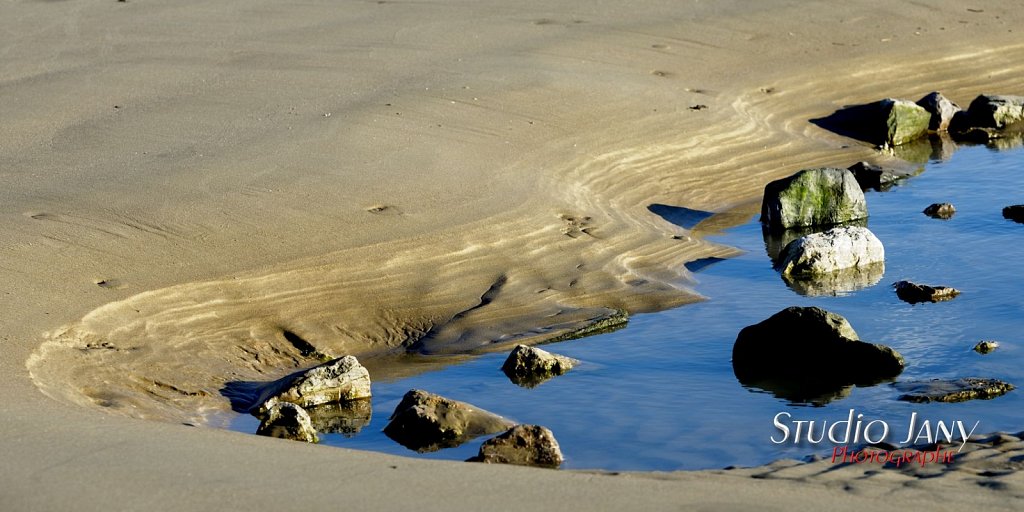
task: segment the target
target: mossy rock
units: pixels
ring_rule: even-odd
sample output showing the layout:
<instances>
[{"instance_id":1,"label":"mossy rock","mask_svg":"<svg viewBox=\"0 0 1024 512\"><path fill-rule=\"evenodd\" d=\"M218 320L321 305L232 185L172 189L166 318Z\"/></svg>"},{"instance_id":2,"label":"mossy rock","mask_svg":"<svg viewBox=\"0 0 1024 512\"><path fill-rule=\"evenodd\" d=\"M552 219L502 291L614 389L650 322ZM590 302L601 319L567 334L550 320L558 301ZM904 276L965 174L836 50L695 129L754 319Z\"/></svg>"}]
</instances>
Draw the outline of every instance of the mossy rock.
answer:
<instances>
[{"instance_id":1,"label":"mossy rock","mask_svg":"<svg viewBox=\"0 0 1024 512\"><path fill-rule=\"evenodd\" d=\"M863 192L854 175L849 170L832 168L820 168L803 170L789 177L769 183L765 188L762 205L761 220L771 231L814 226L831 226L866 218L868 214L866 202Z\"/></svg>"}]
</instances>

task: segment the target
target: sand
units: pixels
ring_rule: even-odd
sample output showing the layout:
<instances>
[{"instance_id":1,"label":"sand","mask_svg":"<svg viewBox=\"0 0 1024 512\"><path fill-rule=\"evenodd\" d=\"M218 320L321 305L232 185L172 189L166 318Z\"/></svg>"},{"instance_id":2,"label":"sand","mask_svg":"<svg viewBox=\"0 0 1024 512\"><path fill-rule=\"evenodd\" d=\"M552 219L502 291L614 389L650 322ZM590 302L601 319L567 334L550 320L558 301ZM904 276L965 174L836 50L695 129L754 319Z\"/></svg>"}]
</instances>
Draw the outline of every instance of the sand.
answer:
<instances>
[{"instance_id":1,"label":"sand","mask_svg":"<svg viewBox=\"0 0 1024 512\"><path fill-rule=\"evenodd\" d=\"M892 96L916 99L935 89L964 104L981 92L1019 94L1024 48L1017 30L1024 16L1013 1L990 1L972 8L952 0L925 3L740 1L595 4L591 2L355 2L7 0L0 15L0 273L4 319L0 335L0 450L0 501L6 509L206 509L352 505L375 508L467 509L654 508L758 509L904 507L1009 509L1021 496L1019 471L996 477L1006 485L980 484L959 468L948 477L912 480L840 478L765 479L738 472L607 475L413 460L260 438L204 427L224 425L229 403L219 392L227 382L272 379L313 362L288 340L300 339L327 355L356 354L379 376L399 375L446 363L403 364L402 353L458 354L500 349L578 327L622 308L635 314L699 301L683 262L736 253L701 236L747 219L765 183L811 165L845 166L864 159L900 166L900 161L808 123L843 105ZM698 229L685 231L649 211L656 203L721 213Z\"/></svg>"}]
</instances>

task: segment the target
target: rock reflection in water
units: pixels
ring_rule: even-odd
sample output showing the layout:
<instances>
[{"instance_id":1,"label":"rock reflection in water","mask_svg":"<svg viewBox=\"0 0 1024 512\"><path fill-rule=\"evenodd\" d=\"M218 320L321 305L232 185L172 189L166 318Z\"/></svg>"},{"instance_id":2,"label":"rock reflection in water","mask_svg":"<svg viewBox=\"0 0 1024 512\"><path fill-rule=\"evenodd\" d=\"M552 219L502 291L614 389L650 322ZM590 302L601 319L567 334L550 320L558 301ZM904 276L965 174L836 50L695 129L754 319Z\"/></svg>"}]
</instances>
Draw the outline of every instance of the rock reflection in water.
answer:
<instances>
[{"instance_id":1,"label":"rock reflection in water","mask_svg":"<svg viewBox=\"0 0 1024 512\"><path fill-rule=\"evenodd\" d=\"M781 276L783 280L790 289L801 295L813 297L818 296L835 296L876 285L884 277L885 271L884 261L869 265L850 268L827 274L818 274L811 276L796 276L785 274Z\"/></svg>"},{"instance_id":2,"label":"rock reflection in water","mask_svg":"<svg viewBox=\"0 0 1024 512\"><path fill-rule=\"evenodd\" d=\"M372 416L372 403L370 399L361 399L340 403L324 404L306 409L312 424L316 431L322 433L338 433L350 438L357 434L370 423Z\"/></svg>"},{"instance_id":3,"label":"rock reflection in water","mask_svg":"<svg viewBox=\"0 0 1024 512\"><path fill-rule=\"evenodd\" d=\"M816 407L821 407L849 396L853 387L853 384L834 384L814 383L796 379L790 380L776 378L772 379L748 380L738 379L741 385L753 391L769 393L775 397L786 401L791 405L808 405Z\"/></svg>"}]
</instances>

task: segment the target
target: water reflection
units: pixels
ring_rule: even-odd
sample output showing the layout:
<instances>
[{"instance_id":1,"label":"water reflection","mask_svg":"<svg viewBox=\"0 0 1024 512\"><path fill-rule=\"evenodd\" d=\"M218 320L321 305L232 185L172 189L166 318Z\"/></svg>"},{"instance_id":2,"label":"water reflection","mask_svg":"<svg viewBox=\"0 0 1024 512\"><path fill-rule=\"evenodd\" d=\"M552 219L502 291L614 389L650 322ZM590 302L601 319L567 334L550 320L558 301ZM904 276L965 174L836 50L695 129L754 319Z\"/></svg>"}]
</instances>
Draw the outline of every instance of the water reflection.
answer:
<instances>
[{"instance_id":1,"label":"water reflection","mask_svg":"<svg viewBox=\"0 0 1024 512\"><path fill-rule=\"evenodd\" d=\"M800 275L782 274L781 277L788 287L798 294L811 297L822 296L838 296L862 289L870 287L881 281L885 273L885 265L883 261L874 264L843 269L829 274Z\"/></svg>"}]
</instances>

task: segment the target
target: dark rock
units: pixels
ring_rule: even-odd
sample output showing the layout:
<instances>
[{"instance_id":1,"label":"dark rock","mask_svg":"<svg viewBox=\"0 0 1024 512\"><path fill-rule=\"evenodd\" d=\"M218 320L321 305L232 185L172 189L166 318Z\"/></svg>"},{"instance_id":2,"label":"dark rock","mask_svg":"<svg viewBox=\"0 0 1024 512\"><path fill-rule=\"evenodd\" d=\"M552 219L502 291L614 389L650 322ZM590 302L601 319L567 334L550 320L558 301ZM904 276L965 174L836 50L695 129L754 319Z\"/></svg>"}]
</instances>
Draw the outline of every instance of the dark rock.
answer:
<instances>
[{"instance_id":1,"label":"dark rock","mask_svg":"<svg viewBox=\"0 0 1024 512\"><path fill-rule=\"evenodd\" d=\"M917 139L927 134L932 115L926 110L911 101L888 98L873 103L846 107L825 118L811 120L816 124L837 133L882 146L897 146Z\"/></svg>"},{"instance_id":2,"label":"dark rock","mask_svg":"<svg viewBox=\"0 0 1024 512\"><path fill-rule=\"evenodd\" d=\"M273 405L266 413L256 432L259 435L278 438L302 441L312 443L318 443L317 431L313 427L309 416L303 408L295 404L287 402L280 402Z\"/></svg>"},{"instance_id":3,"label":"dark rock","mask_svg":"<svg viewBox=\"0 0 1024 512\"><path fill-rule=\"evenodd\" d=\"M925 381L916 381L902 382L894 384L896 388L904 393L898 400L918 403L939 402L951 403L979 399L991 399L1002 395L1014 389L1014 385L995 379L973 378L962 378L951 380L936 379Z\"/></svg>"},{"instance_id":4,"label":"dark rock","mask_svg":"<svg viewBox=\"0 0 1024 512\"><path fill-rule=\"evenodd\" d=\"M935 132L947 131L950 123L955 114L961 111L961 108L938 92L932 92L917 101L917 104L926 110L931 115L930 119L928 129Z\"/></svg>"},{"instance_id":5,"label":"dark rock","mask_svg":"<svg viewBox=\"0 0 1024 512\"><path fill-rule=\"evenodd\" d=\"M918 284L906 280L902 280L893 284L898 297L902 300L911 304L925 302L936 302L950 300L956 297L960 292L955 288L944 286L933 286Z\"/></svg>"},{"instance_id":6,"label":"dark rock","mask_svg":"<svg viewBox=\"0 0 1024 512\"><path fill-rule=\"evenodd\" d=\"M294 373L271 383L261 392L254 409L256 413L263 413L279 402L288 402L297 404L303 407L309 407L322 404L367 398L371 396L369 374L354 356L345 356L303 371Z\"/></svg>"},{"instance_id":7,"label":"dark rock","mask_svg":"<svg viewBox=\"0 0 1024 512\"><path fill-rule=\"evenodd\" d=\"M889 188L898 181L906 178L912 175L912 173L906 172L902 172L891 169L886 169L879 166L862 161L852 165L848 169L854 176L862 190L870 190L883 191Z\"/></svg>"},{"instance_id":8,"label":"dark rock","mask_svg":"<svg viewBox=\"0 0 1024 512\"><path fill-rule=\"evenodd\" d=\"M468 460L474 462L510 464L551 468L558 468L564 460L559 446L551 431L545 427L534 425L516 425L505 432L484 442L481 446L478 455Z\"/></svg>"},{"instance_id":9,"label":"dark rock","mask_svg":"<svg viewBox=\"0 0 1024 512\"><path fill-rule=\"evenodd\" d=\"M1019 223L1024 223L1024 205L1014 205L1003 208L1002 213L1003 217L1009 220L1012 220Z\"/></svg>"},{"instance_id":10,"label":"dark rock","mask_svg":"<svg viewBox=\"0 0 1024 512\"><path fill-rule=\"evenodd\" d=\"M886 346L861 341L846 319L839 315L814 307L789 307L757 324L746 327L740 331L733 348L732 361L734 371L740 383L771 390L784 382L792 389L799 389L807 396L822 395L837 391L850 384L869 385L893 378L903 371L904 361L899 353Z\"/></svg>"},{"instance_id":11,"label":"dark rock","mask_svg":"<svg viewBox=\"0 0 1024 512\"><path fill-rule=\"evenodd\" d=\"M518 385L531 388L555 376L561 375L573 368L577 361L571 358L551 353L538 348L521 345L517 345L510 354L502 366L502 370L510 380Z\"/></svg>"},{"instance_id":12,"label":"dark rock","mask_svg":"<svg viewBox=\"0 0 1024 512\"><path fill-rule=\"evenodd\" d=\"M765 188L761 211L761 222L772 231L809 226L828 226L841 224L868 217L867 208L863 192L852 173L848 170L831 168L806 169L789 177L771 182Z\"/></svg>"},{"instance_id":13,"label":"dark rock","mask_svg":"<svg viewBox=\"0 0 1024 512\"><path fill-rule=\"evenodd\" d=\"M954 206L950 203L933 203L922 212L930 217L945 220L950 218L955 214L956 210Z\"/></svg>"},{"instance_id":14,"label":"dark rock","mask_svg":"<svg viewBox=\"0 0 1024 512\"><path fill-rule=\"evenodd\" d=\"M420 452L428 452L440 449L458 446L475 437L503 431L513 426L513 422L492 413L463 402L453 400L421 390L408 391L396 408L384 430L388 437L408 448Z\"/></svg>"},{"instance_id":15,"label":"dark rock","mask_svg":"<svg viewBox=\"0 0 1024 512\"><path fill-rule=\"evenodd\" d=\"M973 350L981 354L987 354L992 352L998 348L999 344L998 342L989 340L982 340L977 343L973 348Z\"/></svg>"},{"instance_id":16,"label":"dark rock","mask_svg":"<svg viewBox=\"0 0 1024 512\"><path fill-rule=\"evenodd\" d=\"M969 120L972 127L983 128L991 128L1001 130L1018 127L1024 122L1024 96L990 95L980 95L972 101L968 108Z\"/></svg>"},{"instance_id":17,"label":"dark rock","mask_svg":"<svg viewBox=\"0 0 1024 512\"><path fill-rule=\"evenodd\" d=\"M313 428L318 432L325 433L336 433L351 437L356 434L369 424L372 418L372 404L370 399L359 399L338 403L330 403L311 407L307 409Z\"/></svg>"}]
</instances>

